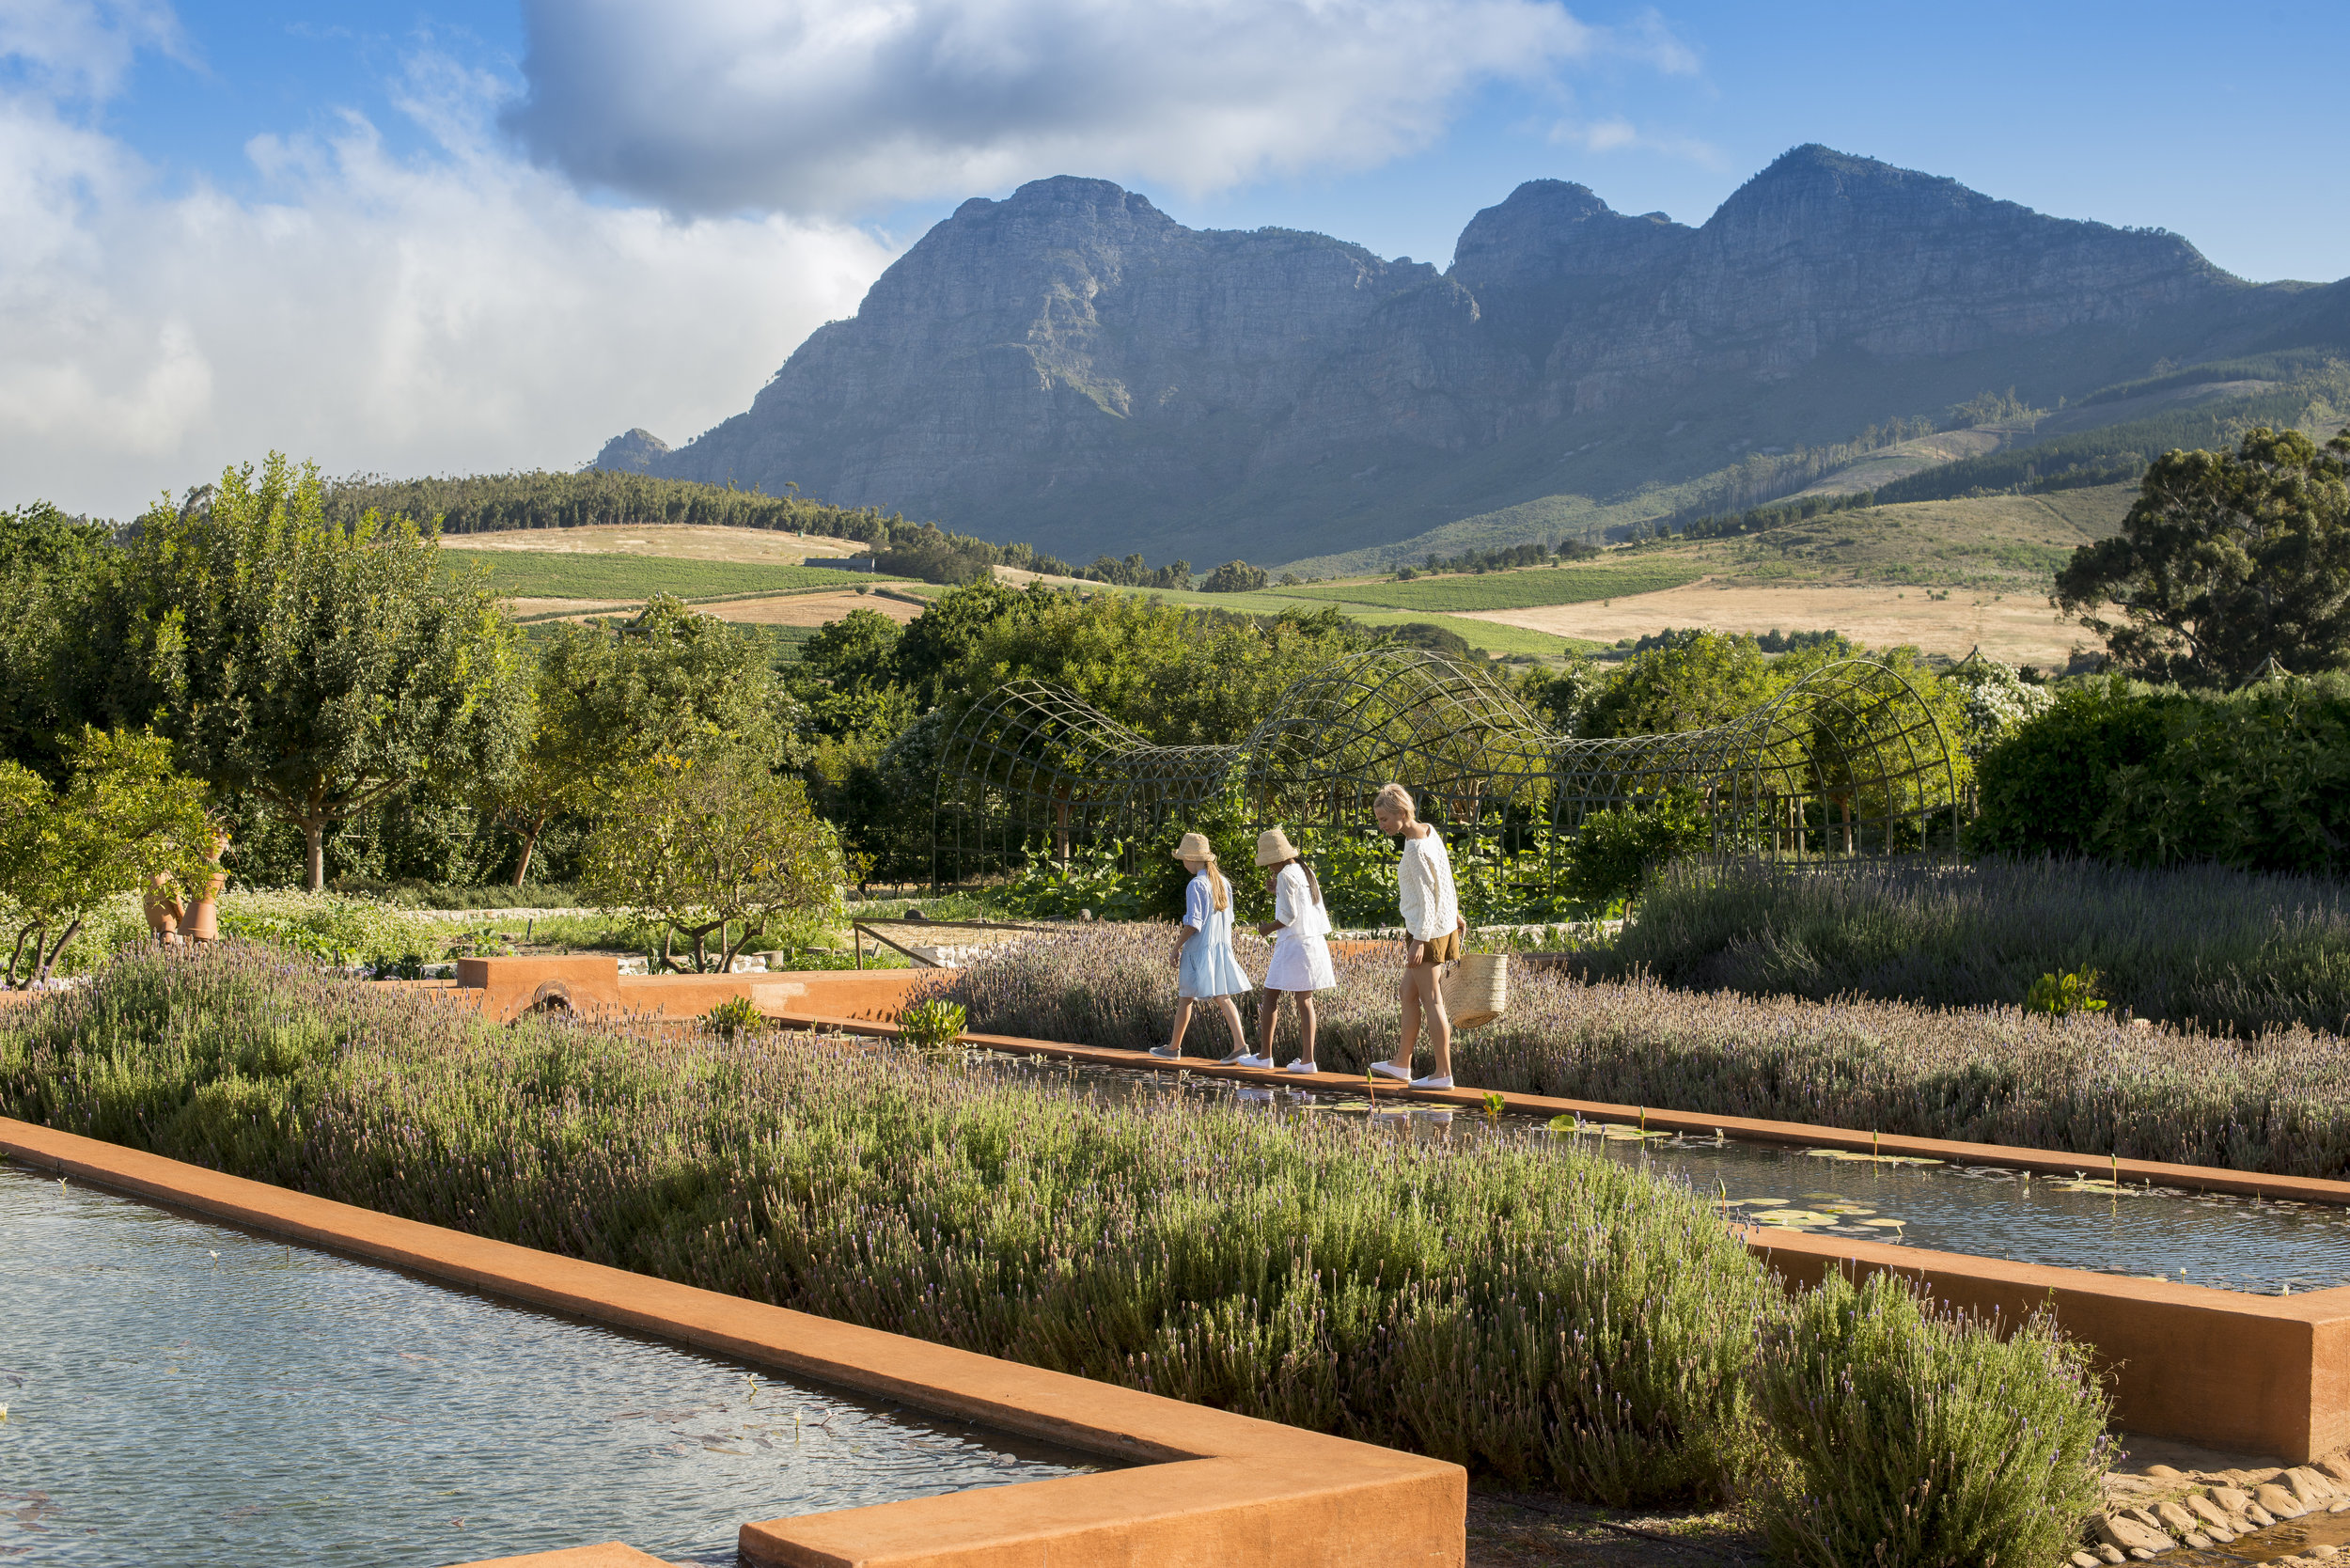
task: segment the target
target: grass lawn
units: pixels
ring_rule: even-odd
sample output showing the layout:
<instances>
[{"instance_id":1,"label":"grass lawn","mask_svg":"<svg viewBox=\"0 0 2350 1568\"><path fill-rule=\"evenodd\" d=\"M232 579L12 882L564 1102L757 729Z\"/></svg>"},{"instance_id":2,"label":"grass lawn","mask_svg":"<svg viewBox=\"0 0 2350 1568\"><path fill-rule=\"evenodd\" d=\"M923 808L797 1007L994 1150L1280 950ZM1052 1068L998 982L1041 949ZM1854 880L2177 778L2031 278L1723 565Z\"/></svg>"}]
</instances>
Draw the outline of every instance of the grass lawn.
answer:
<instances>
[{"instance_id":1,"label":"grass lawn","mask_svg":"<svg viewBox=\"0 0 2350 1568\"><path fill-rule=\"evenodd\" d=\"M1298 598L1422 612L1499 610L1586 603L1678 588L1703 574L1694 563L1674 559L1645 558L1603 566L1582 565L1434 577L1418 581L1310 586L1280 590Z\"/></svg>"},{"instance_id":2,"label":"grass lawn","mask_svg":"<svg viewBox=\"0 0 2350 1568\"><path fill-rule=\"evenodd\" d=\"M642 600L662 592L688 599L870 585L900 580L873 574L807 567L688 560L623 554L585 554L509 550L478 551L450 547L444 552L456 564L487 566L492 584L504 597L610 601Z\"/></svg>"}]
</instances>

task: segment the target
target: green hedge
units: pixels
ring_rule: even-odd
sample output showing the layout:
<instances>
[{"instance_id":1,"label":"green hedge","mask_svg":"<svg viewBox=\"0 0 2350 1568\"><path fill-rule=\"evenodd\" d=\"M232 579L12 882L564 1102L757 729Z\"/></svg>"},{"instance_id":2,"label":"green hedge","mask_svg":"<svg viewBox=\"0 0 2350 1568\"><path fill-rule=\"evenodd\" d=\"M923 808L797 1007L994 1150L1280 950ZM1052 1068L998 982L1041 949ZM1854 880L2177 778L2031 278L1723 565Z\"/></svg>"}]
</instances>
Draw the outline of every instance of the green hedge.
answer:
<instances>
[{"instance_id":1,"label":"green hedge","mask_svg":"<svg viewBox=\"0 0 2350 1568\"><path fill-rule=\"evenodd\" d=\"M2225 695L2137 688L2118 677L2062 691L2055 705L1986 751L1977 764L1979 816L1968 831L1971 850L2013 856L2089 855L2139 866L2206 860L2250 870L2341 874L2350 870L2350 676L2268 680Z\"/></svg>"}]
</instances>

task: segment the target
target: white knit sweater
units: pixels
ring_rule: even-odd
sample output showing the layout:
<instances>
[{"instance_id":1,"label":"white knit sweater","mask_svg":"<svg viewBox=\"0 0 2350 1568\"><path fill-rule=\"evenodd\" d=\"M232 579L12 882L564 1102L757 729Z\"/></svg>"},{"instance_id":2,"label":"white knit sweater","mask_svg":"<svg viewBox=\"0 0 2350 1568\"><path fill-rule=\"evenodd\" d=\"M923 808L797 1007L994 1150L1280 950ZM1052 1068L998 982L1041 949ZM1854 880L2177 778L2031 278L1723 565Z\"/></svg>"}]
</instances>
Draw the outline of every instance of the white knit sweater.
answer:
<instances>
[{"instance_id":1,"label":"white knit sweater","mask_svg":"<svg viewBox=\"0 0 2350 1568\"><path fill-rule=\"evenodd\" d=\"M1398 872L1401 913L1404 926L1415 940L1432 940L1452 933L1458 922L1457 898L1448 853L1439 834L1431 826L1421 838L1404 838Z\"/></svg>"}]
</instances>

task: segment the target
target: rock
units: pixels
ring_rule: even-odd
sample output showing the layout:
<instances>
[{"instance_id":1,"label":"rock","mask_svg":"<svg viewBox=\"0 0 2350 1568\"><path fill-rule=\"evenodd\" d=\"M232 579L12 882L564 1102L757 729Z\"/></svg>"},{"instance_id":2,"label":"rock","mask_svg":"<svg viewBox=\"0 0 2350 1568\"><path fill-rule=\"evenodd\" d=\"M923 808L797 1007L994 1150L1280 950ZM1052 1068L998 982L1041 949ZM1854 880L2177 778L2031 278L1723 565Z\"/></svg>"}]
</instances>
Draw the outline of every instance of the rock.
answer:
<instances>
[{"instance_id":1,"label":"rock","mask_svg":"<svg viewBox=\"0 0 2350 1568\"><path fill-rule=\"evenodd\" d=\"M2311 1547L2306 1555L2313 1559L2324 1560L2331 1560L2341 1555L2341 1548L2332 1544L2321 1544Z\"/></svg>"},{"instance_id":2,"label":"rock","mask_svg":"<svg viewBox=\"0 0 2350 1568\"><path fill-rule=\"evenodd\" d=\"M2200 1550L2208 1549L2215 1544L2214 1540L2200 1531L2189 1531L2184 1535L2183 1542L2186 1546Z\"/></svg>"},{"instance_id":3,"label":"rock","mask_svg":"<svg viewBox=\"0 0 2350 1568\"><path fill-rule=\"evenodd\" d=\"M2157 1555L2155 1551L2146 1548L2134 1548L2130 1549L2127 1555L2133 1560L2150 1560Z\"/></svg>"},{"instance_id":4,"label":"rock","mask_svg":"<svg viewBox=\"0 0 2350 1568\"><path fill-rule=\"evenodd\" d=\"M2108 1543L2102 1543L2093 1548L2100 1561L2109 1565L2120 1564L2129 1560L2122 1550Z\"/></svg>"},{"instance_id":5,"label":"rock","mask_svg":"<svg viewBox=\"0 0 2350 1568\"><path fill-rule=\"evenodd\" d=\"M2198 1517L2178 1502L2166 1499L2154 1505L2153 1512L2160 1527L2177 1535L2199 1529L2201 1524Z\"/></svg>"},{"instance_id":6,"label":"rock","mask_svg":"<svg viewBox=\"0 0 2350 1568\"><path fill-rule=\"evenodd\" d=\"M637 472L650 472L655 463L669 453L668 445L640 427L607 441L592 465L598 469Z\"/></svg>"},{"instance_id":7,"label":"rock","mask_svg":"<svg viewBox=\"0 0 2350 1568\"><path fill-rule=\"evenodd\" d=\"M2174 1467L2162 1464L2155 1464L2146 1466L2145 1475L2167 1480L2180 1477L2182 1473Z\"/></svg>"},{"instance_id":8,"label":"rock","mask_svg":"<svg viewBox=\"0 0 2350 1568\"><path fill-rule=\"evenodd\" d=\"M2133 1555L2139 1551L2151 1553L2173 1549L2179 1543L2160 1529L2125 1515L2099 1517L2093 1528L2107 1543Z\"/></svg>"},{"instance_id":9,"label":"rock","mask_svg":"<svg viewBox=\"0 0 2350 1568\"><path fill-rule=\"evenodd\" d=\"M2292 1492L2271 1482L2257 1486L2252 1493L2256 1505L2278 1518L2286 1519L2300 1517L2308 1512L2307 1507L2297 1499Z\"/></svg>"},{"instance_id":10,"label":"rock","mask_svg":"<svg viewBox=\"0 0 2350 1568\"><path fill-rule=\"evenodd\" d=\"M2253 1525L2260 1528L2266 1528L2279 1522L2276 1516L2256 1502L2247 1512L2247 1515Z\"/></svg>"},{"instance_id":11,"label":"rock","mask_svg":"<svg viewBox=\"0 0 2350 1568\"><path fill-rule=\"evenodd\" d=\"M2117 1511L2121 1515L2128 1517L2151 1529L2161 1529L2166 1526L2160 1515L2146 1507L2132 1506Z\"/></svg>"},{"instance_id":12,"label":"rock","mask_svg":"<svg viewBox=\"0 0 2350 1568\"><path fill-rule=\"evenodd\" d=\"M2201 1520L2205 1526L2225 1529L2231 1528L2233 1522L2229 1513L2212 1498L2200 1495L2190 1495L2182 1500L2185 1509Z\"/></svg>"},{"instance_id":13,"label":"rock","mask_svg":"<svg viewBox=\"0 0 2350 1568\"><path fill-rule=\"evenodd\" d=\"M2325 1477L2306 1466L2287 1469L2280 1479L2303 1503L2313 1504L2330 1500L2339 1496L2338 1489Z\"/></svg>"},{"instance_id":14,"label":"rock","mask_svg":"<svg viewBox=\"0 0 2350 1568\"><path fill-rule=\"evenodd\" d=\"M2315 1467L2337 1482L2350 1482L2350 1455L2338 1455L2315 1462Z\"/></svg>"},{"instance_id":15,"label":"rock","mask_svg":"<svg viewBox=\"0 0 2350 1568\"><path fill-rule=\"evenodd\" d=\"M2241 1514L2252 1506L2253 1500L2249 1494L2232 1486L2215 1485L2206 1489L2205 1495L2220 1508L2233 1514Z\"/></svg>"},{"instance_id":16,"label":"rock","mask_svg":"<svg viewBox=\"0 0 2350 1568\"><path fill-rule=\"evenodd\" d=\"M2073 1553L2068 1560L2072 1568L2098 1568L2104 1560L2085 1550Z\"/></svg>"}]
</instances>

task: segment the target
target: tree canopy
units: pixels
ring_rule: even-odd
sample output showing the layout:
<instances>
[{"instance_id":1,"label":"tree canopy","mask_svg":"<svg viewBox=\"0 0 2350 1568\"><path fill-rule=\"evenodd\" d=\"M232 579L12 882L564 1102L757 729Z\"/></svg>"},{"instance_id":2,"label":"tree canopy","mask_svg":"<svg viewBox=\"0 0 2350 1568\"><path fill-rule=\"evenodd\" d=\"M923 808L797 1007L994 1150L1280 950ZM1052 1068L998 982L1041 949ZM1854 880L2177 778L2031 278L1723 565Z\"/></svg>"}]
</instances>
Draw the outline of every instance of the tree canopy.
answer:
<instances>
[{"instance_id":1,"label":"tree canopy","mask_svg":"<svg viewBox=\"0 0 2350 1568\"><path fill-rule=\"evenodd\" d=\"M2283 671L2308 675L2342 666L2350 652L2350 430L2321 447L2296 431L2256 428L2245 435L2234 451L2169 451L2151 465L2120 535L2081 547L2057 578L2056 604L2104 639L2123 669L2148 680L2208 688L2234 687L2273 663Z\"/></svg>"},{"instance_id":2,"label":"tree canopy","mask_svg":"<svg viewBox=\"0 0 2350 1568\"><path fill-rule=\"evenodd\" d=\"M435 543L407 519L368 512L347 525L329 519L318 470L272 452L258 473L251 464L228 469L208 496L178 510L165 501L145 514L125 579L133 599L130 641L145 700L188 770L224 791L249 792L303 830L308 887L323 886L323 832L373 803L430 778L454 788L504 771L524 737L528 688L515 633L495 595L479 577L451 573Z\"/></svg>"}]
</instances>

